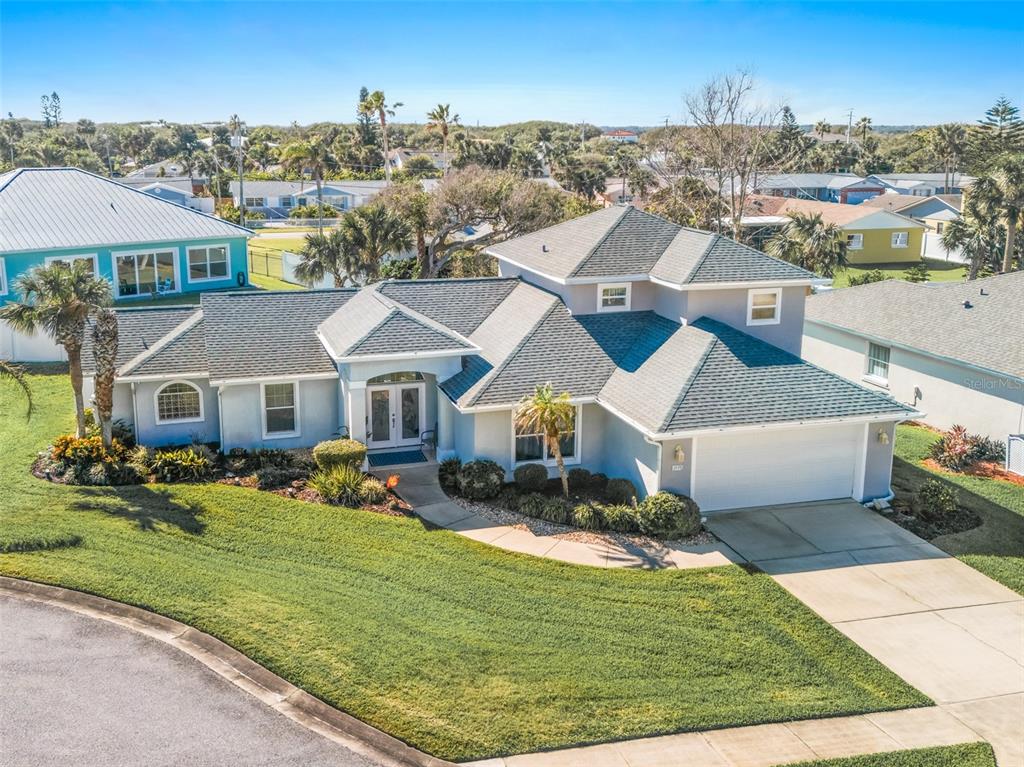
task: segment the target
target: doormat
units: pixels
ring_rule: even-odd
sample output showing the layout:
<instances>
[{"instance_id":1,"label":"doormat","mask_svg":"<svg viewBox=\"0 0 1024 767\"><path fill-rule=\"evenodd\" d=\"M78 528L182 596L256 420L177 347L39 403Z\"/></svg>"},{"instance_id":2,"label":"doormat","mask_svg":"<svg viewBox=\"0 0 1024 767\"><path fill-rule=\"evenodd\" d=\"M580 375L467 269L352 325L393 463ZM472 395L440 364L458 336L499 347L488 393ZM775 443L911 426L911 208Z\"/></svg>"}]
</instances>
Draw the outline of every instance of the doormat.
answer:
<instances>
[{"instance_id":1,"label":"doormat","mask_svg":"<svg viewBox=\"0 0 1024 767\"><path fill-rule=\"evenodd\" d=\"M428 462L427 459L421 450L417 449L383 453L371 453L367 455L369 466L375 468L396 465Z\"/></svg>"}]
</instances>

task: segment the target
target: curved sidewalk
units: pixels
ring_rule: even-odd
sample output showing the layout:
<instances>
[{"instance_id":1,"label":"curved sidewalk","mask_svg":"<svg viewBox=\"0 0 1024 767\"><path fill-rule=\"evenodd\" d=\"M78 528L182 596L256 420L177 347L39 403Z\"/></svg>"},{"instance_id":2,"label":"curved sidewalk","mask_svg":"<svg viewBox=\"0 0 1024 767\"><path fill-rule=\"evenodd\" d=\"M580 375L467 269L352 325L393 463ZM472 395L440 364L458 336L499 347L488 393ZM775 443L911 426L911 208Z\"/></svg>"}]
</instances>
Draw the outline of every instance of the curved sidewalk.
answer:
<instances>
[{"instance_id":1,"label":"curved sidewalk","mask_svg":"<svg viewBox=\"0 0 1024 767\"><path fill-rule=\"evenodd\" d=\"M612 568L683 569L721 566L744 561L723 542L694 546L671 544L653 546L586 543L552 536L537 535L528 529L495 523L451 501L439 485L436 465L401 469L401 478L396 492L414 508L417 515L434 525L448 529L468 538L510 551L577 564ZM393 472L383 469L378 472L382 477Z\"/></svg>"}]
</instances>

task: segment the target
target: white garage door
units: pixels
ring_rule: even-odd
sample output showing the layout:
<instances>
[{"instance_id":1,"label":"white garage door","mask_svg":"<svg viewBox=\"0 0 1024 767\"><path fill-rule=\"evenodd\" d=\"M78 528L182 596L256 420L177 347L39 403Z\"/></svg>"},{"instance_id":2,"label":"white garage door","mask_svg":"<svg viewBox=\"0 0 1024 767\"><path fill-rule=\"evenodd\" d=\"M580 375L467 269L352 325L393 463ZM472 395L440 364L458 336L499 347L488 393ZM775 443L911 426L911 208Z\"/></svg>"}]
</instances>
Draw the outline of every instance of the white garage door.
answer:
<instances>
[{"instance_id":1,"label":"white garage door","mask_svg":"<svg viewBox=\"0 0 1024 767\"><path fill-rule=\"evenodd\" d=\"M695 458L696 475L692 494L702 510L709 511L730 508L779 504L850 497L853 493L854 476L860 463L864 425L844 425L803 429L791 429L697 438Z\"/></svg>"}]
</instances>

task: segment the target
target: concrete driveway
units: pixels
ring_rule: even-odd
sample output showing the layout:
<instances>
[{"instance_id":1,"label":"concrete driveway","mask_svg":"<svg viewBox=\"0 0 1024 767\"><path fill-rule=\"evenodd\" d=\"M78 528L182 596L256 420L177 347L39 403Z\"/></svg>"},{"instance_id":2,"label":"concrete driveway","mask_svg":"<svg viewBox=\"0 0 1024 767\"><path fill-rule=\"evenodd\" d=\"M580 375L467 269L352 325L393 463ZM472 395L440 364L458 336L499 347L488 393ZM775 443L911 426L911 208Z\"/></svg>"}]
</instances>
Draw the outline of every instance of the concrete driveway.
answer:
<instances>
[{"instance_id":1,"label":"concrete driveway","mask_svg":"<svg viewBox=\"0 0 1024 767\"><path fill-rule=\"evenodd\" d=\"M1024 767L1024 598L875 513L849 500L722 512L710 515L707 526L735 551L758 566L845 635L992 743L1001 766Z\"/></svg>"},{"instance_id":2,"label":"concrete driveway","mask_svg":"<svg viewBox=\"0 0 1024 767\"><path fill-rule=\"evenodd\" d=\"M128 766L137 765L242 765L370 767L371 762L291 721L181 652L161 642L107 622L34 602L0 595L0 766L24 767L60 764Z\"/></svg>"}]
</instances>

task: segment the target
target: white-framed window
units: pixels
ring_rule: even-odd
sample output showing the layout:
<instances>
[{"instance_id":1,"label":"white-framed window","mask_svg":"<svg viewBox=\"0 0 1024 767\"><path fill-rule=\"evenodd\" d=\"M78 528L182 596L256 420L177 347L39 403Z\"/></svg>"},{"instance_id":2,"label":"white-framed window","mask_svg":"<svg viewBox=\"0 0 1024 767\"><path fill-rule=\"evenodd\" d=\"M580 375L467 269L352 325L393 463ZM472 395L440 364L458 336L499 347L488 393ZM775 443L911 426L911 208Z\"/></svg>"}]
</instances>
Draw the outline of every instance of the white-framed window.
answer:
<instances>
[{"instance_id":1,"label":"white-framed window","mask_svg":"<svg viewBox=\"0 0 1024 767\"><path fill-rule=\"evenodd\" d=\"M285 208L289 208L294 206L294 198L290 196L282 196L279 200L279 207Z\"/></svg>"},{"instance_id":2,"label":"white-framed window","mask_svg":"<svg viewBox=\"0 0 1024 767\"><path fill-rule=\"evenodd\" d=\"M266 199L263 197L245 197L244 204L246 208L262 207L266 207Z\"/></svg>"},{"instance_id":3,"label":"white-framed window","mask_svg":"<svg viewBox=\"0 0 1024 767\"><path fill-rule=\"evenodd\" d=\"M308 198L304 197L299 197L297 200L298 206L303 207L307 205L308 203Z\"/></svg>"},{"instance_id":4,"label":"white-framed window","mask_svg":"<svg viewBox=\"0 0 1024 767\"><path fill-rule=\"evenodd\" d=\"M869 343L866 366L866 378L871 381L882 384L887 384L890 359L890 348L873 343Z\"/></svg>"},{"instance_id":5,"label":"white-framed window","mask_svg":"<svg viewBox=\"0 0 1024 767\"><path fill-rule=\"evenodd\" d=\"M228 276L228 246L223 244L198 247L191 247L187 249L188 261L188 282L199 282L223 279Z\"/></svg>"},{"instance_id":6,"label":"white-framed window","mask_svg":"<svg viewBox=\"0 0 1024 767\"><path fill-rule=\"evenodd\" d=\"M554 465L555 461L550 449L543 434L532 432L522 431L516 426L513 412L513 454L514 464L529 463L542 463L546 465ZM571 430L564 435L560 442L561 453L566 464L575 464L580 462L579 449L579 436L581 424L581 408L576 406Z\"/></svg>"},{"instance_id":7,"label":"white-framed window","mask_svg":"<svg viewBox=\"0 0 1024 767\"><path fill-rule=\"evenodd\" d=\"M748 291L747 325L763 325L776 324L780 323L781 303L781 291L777 289L752 289Z\"/></svg>"},{"instance_id":8,"label":"white-framed window","mask_svg":"<svg viewBox=\"0 0 1024 767\"><path fill-rule=\"evenodd\" d=\"M631 283L626 283L598 284L598 301L597 310L600 312L629 311L631 303Z\"/></svg>"},{"instance_id":9,"label":"white-framed window","mask_svg":"<svg viewBox=\"0 0 1024 767\"><path fill-rule=\"evenodd\" d=\"M178 272L178 249L160 249L152 251L112 253L115 294L117 298L160 295L179 292L180 288Z\"/></svg>"},{"instance_id":10,"label":"white-framed window","mask_svg":"<svg viewBox=\"0 0 1024 767\"><path fill-rule=\"evenodd\" d=\"M846 242L848 250L859 250L863 248L863 234L859 233L847 234Z\"/></svg>"},{"instance_id":11,"label":"white-framed window","mask_svg":"<svg viewBox=\"0 0 1024 767\"><path fill-rule=\"evenodd\" d=\"M87 262L91 267L90 271L93 276L99 275L98 258L98 254L93 253L91 254L82 254L62 256L51 256L45 258L45 264L48 266L53 263L58 262L64 263L72 267L76 262L83 261Z\"/></svg>"},{"instance_id":12,"label":"white-framed window","mask_svg":"<svg viewBox=\"0 0 1024 767\"><path fill-rule=\"evenodd\" d=\"M293 437L300 435L298 382L261 383L261 401L263 432L263 439Z\"/></svg>"},{"instance_id":13,"label":"white-framed window","mask_svg":"<svg viewBox=\"0 0 1024 767\"><path fill-rule=\"evenodd\" d=\"M893 232L891 235L891 248L904 248L908 247L908 243L909 233L904 231L905 232Z\"/></svg>"},{"instance_id":14,"label":"white-framed window","mask_svg":"<svg viewBox=\"0 0 1024 767\"><path fill-rule=\"evenodd\" d=\"M9 290L6 269L5 258L0 256L0 295L8 294Z\"/></svg>"},{"instance_id":15,"label":"white-framed window","mask_svg":"<svg viewBox=\"0 0 1024 767\"><path fill-rule=\"evenodd\" d=\"M155 405L155 419L157 424L199 422L204 420L203 403L202 393L198 387L186 381L174 381L161 386L154 395Z\"/></svg>"},{"instance_id":16,"label":"white-framed window","mask_svg":"<svg viewBox=\"0 0 1024 767\"><path fill-rule=\"evenodd\" d=\"M944 222L936 222L936 233L938 234L942 234L945 226Z\"/></svg>"}]
</instances>

